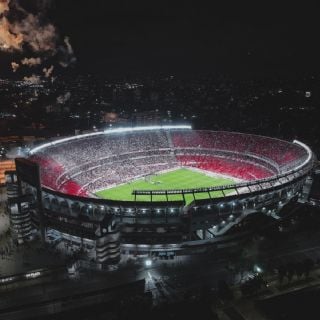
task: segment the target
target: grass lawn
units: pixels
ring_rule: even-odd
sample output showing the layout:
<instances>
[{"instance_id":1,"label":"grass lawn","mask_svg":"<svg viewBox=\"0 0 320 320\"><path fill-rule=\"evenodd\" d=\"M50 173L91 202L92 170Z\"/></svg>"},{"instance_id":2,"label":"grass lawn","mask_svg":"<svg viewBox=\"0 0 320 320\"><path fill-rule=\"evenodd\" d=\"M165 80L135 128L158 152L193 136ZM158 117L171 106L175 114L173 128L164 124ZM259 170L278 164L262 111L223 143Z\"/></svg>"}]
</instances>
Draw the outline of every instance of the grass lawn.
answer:
<instances>
[{"instance_id":1,"label":"grass lawn","mask_svg":"<svg viewBox=\"0 0 320 320\"><path fill-rule=\"evenodd\" d=\"M179 189L196 188L216 186L235 183L232 179L217 177L211 177L203 173L184 168L181 168L176 170L165 173L154 175L148 179L143 178L104 190L97 192L96 195L101 198L115 200L130 201L134 201L134 195L132 195L132 190L162 190ZM182 195L168 195L168 201L183 200ZM150 196L146 195L137 195L137 201L150 201ZM165 195L152 196L152 201L166 201ZM209 198L208 193L197 193L195 195L196 199L200 199ZM193 200L193 194L187 194L185 196L187 204ZM216 197L223 196L221 192L217 191L210 193L211 197ZM233 191L225 191L225 193Z\"/></svg>"}]
</instances>

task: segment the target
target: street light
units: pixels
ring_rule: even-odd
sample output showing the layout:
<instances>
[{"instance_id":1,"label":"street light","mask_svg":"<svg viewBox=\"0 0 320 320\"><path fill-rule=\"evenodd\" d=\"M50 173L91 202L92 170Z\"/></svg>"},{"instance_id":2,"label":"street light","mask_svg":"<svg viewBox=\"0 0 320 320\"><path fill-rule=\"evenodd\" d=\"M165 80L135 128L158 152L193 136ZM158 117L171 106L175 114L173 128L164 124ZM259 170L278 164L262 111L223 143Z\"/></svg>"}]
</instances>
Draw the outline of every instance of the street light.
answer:
<instances>
[{"instance_id":1,"label":"street light","mask_svg":"<svg viewBox=\"0 0 320 320\"><path fill-rule=\"evenodd\" d=\"M254 266L254 271L257 273L262 273L263 270L257 265Z\"/></svg>"},{"instance_id":2,"label":"street light","mask_svg":"<svg viewBox=\"0 0 320 320\"><path fill-rule=\"evenodd\" d=\"M147 259L146 261L145 259L145 266L147 267L151 267L152 263L152 260L151 259Z\"/></svg>"}]
</instances>

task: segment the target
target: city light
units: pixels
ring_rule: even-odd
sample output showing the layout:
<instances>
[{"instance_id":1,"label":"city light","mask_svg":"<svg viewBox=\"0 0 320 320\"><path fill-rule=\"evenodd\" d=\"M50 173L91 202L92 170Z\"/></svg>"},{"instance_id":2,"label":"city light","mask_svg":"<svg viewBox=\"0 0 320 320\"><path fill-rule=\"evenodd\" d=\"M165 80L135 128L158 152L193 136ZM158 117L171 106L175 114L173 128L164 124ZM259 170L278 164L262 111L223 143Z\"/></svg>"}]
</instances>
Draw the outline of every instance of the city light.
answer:
<instances>
[{"instance_id":1,"label":"city light","mask_svg":"<svg viewBox=\"0 0 320 320\"><path fill-rule=\"evenodd\" d=\"M152 260L151 259L147 259L146 261L145 259L145 265L146 267L150 267L152 264Z\"/></svg>"},{"instance_id":2,"label":"city light","mask_svg":"<svg viewBox=\"0 0 320 320\"><path fill-rule=\"evenodd\" d=\"M310 148L305 144L297 140L294 140L293 143L297 144L304 148L307 151L308 155L307 159L302 163L294 168L296 169L294 170L298 170L303 167L307 164L308 164L312 157L312 152Z\"/></svg>"},{"instance_id":3,"label":"city light","mask_svg":"<svg viewBox=\"0 0 320 320\"><path fill-rule=\"evenodd\" d=\"M262 268L257 265L254 265L254 271L257 273L262 273L263 270L261 269Z\"/></svg>"},{"instance_id":4,"label":"city light","mask_svg":"<svg viewBox=\"0 0 320 320\"><path fill-rule=\"evenodd\" d=\"M42 274L38 271L36 272L27 273L25 276L27 278L35 278L41 275Z\"/></svg>"}]
</instances>

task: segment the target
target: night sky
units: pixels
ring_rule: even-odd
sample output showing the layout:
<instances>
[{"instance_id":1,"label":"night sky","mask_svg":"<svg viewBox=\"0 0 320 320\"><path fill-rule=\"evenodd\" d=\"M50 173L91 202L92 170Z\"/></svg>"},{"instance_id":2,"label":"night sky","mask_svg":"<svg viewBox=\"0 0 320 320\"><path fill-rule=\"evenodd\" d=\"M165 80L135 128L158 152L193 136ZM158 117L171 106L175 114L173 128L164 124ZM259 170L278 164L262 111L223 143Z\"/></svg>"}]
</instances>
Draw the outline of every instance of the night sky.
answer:
<instances>
[{"instance_id":1,"label":"night sky","mask_svg":"<svg viewBox=\"0 0 320 320\"><path fill-rule=\"evenodd\" d=\"M200 1L178 1L162 0L144 1L122 0L113 1L97 0L84 1L74 0L60 1L52 1L48 17L58 28L62 36L69 35L78 61L76 67L80 72L107 73L113 74L122 73L150 73L154 72L209 73L219 72L232 74L236 76L266 75L301 72L316 72L320 69L319 54L319 24L316 10L308 6L281 6L277 5L264 7L258 4L254 7L235 6L231 3L212 1L208 4Z\"/></svg>"}]
</instances>

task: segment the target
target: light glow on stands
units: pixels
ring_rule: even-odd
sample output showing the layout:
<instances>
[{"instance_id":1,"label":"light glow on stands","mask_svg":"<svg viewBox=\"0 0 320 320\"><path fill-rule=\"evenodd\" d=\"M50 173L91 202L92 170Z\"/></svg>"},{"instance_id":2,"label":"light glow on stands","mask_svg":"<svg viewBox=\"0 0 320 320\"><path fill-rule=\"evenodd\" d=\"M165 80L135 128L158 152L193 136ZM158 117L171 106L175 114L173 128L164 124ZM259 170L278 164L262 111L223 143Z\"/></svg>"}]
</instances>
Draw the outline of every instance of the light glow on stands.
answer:
<instances>
[{"instance_id":1,"label":"light glow on stands","mask_svg":"<svg viewBox=\"0 0 320 320\"><path fill-rule=\"evenodd\" d=\"M93 132L95 133L91 133L74 136L69 137L60 139L47 143L41 145L30 150L30 154L33 154L45 148L58 144L84 138L97 135L101 135L105 133L101 132Z\"/></svg>"},{"instance_id":2,"label":"light glow on stands","mask_svg":"<svg viewBox=\"0 0 320 320\"><path fill-rule=\"evenodd\" d=\"M118 133L132 132L139 131L143 131L158 130L162 130L181 129L192 129L192 126L188 125L166 125L162 126L149 126L129 127L123 127L112 129L108 129L103 132L107 134Z\"/></svg>"},{"instance_id":3,"label":"light glow on stands","mask_svg":"<svg viewBox=\"0 0 320 320\"><path fill-rule=\"evenodd\" d=\"M11 282L15 279L12 277L8 277L0 279L0 283L6 283Z\"/></svg>"},{"instance_id":4,"label":"light glow on stands","mask_svg":"<svg viewBox=\"0 0 320 320\"><path fill-rule=\"evenodd\" d=\"M40 276L42 274L38 271L36 272L34 272L28 273L24 276L29 279L30 278L35 278Z\"/></svg>"},{"instance_id":5,"label":"light glow on stands","mask_svg":"<svg viewBox=\"0 0 320 320\"><path fill-rule=\"evenodd\" d=\"M307 159L301 164L296 167L295 170L299 170L299 169L307 164L311 160L312 156L312 152L310 148L305 144L297 140L294 140L293 143L297 144L304 148L307 151L308 155Z\"/></svg>"},{"instance_id":6,"label":"light glow on stands","mask_svg":"<svg viewBox=\"0 0 320 320\"><path fill-rule=\"evenodd\" d=\"M162 130L188 129L192 129L192 125L166 125L162 126L150 126L128 127L118 128L112 129L108 129L102 132L95 132L84 134L68 137L60 139L47 143L41 145L37 147L31 149L30 152L31 155L45 148L58 144L88 137L92 137L92 136L108 134L117 133L134 132L139 131Z\"/></svg>"}]
</instances>

